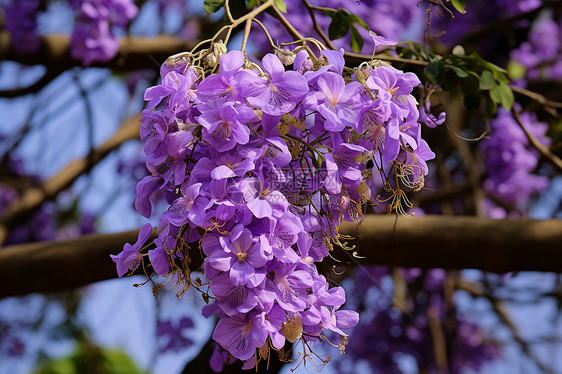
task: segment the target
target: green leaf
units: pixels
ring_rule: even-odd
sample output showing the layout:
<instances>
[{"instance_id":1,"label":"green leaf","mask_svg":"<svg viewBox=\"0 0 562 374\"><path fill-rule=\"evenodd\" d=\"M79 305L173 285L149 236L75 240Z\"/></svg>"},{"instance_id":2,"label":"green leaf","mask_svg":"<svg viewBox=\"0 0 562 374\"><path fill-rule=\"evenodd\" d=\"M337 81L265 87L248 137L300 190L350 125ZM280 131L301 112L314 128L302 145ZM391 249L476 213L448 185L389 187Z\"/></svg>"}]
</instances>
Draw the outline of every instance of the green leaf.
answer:
<instances>
[{"instance_id":1,"label":"green leaf","mask_svg":"<svg viewBox=\"0 0 562 374\"><path fill-rule=\"evenodd\" d=\"M343 37L348 33L350 25L348 20L342 12L337 12L333 17L328 29L328 35L331 40L339 39Z\"/></svg>"},{"instance_id":2,"label":"green leaf","mask_svg":"<svg viewBox=\"0 0 562 374\"><path fill-rule=\"evenodd\" d=\"M359 53L363 47L364 41L357 29L353 26L351 26L351 38L350 45L351 47L354 52Z\"/></svg>"},{"instance_id":3,"label":"green leaf","mask_svg":"<svg viewBox=\"0 0 562 374\"><path fill-rule=\"evenodd\" d=\"M504 83L500 83L500 99L501 103L505 110L510 111L514 103L514 97L512 89L506 84Z\"/></svg>"},{"instance_id":4,"label":"green leaf","mask_svg":"<svg viewBox=\"0 0 562 374\"><path fill-rule=\"evenodd\" d=\"M462 14L465 14L466 12L465 8L466 4L466 0L451 0L451 2L453 6L456 10Z\"/></svg>"},{"instance_id":5,"label":"green leaf","mask_svg":"<svg viewBox=\"0 0 562 374\"><path fill-rule=\"evenodd\" d=\"M457 66L451 65L446 65L447 68L452 70L459 78L464 78L468 77L468 72L465 70Z\"/></svg>"},{"instance_id":6,"label":"green leaf","mask_svg":"<svg viewBox=\"0 0 562 374\"><path fill-rule=\"evenodd\" d=\"M501 103L501 95L500 91L501 91L500 85L502 84L496 84L490 89L489 94L493 102L497 103Z\"/></svg>"},{"instance_id":7,"label":"green leaf","mask_svg":"<svg viewBox=\"0 0 562 374\"><path fill-rule=\"evenodd\" d=\"M274 3L275 5L281 12L286 13L287 13L287 8L285 2L284 4L284 0L274 0Z\"/></svg>"},{"instance_id":8,"label":"green leaf","mask_svg":"<svg viewBox=\"0 0 562 374\"><path fill-rule=\"evenodd\" d=\"M257 0L247 0L246 5L247 9L251 9L257 5Z\"/></svg>"},{"instance_id":9,"label":"green leaf","mask_svg":"<svg viewBox=\"0 0 562 374\"><path fill-rule=\"evenodd\" d=\"M361 19L361 18L354 14L351 14L350 16L351 22L355 22L368 31L370 31L370 29L366 22Z\"/></svg>"},{"instance_id":10,"label":"green leaf","mask_svg":"<svg viewBox=\"0 0 562 374\"><path fill-rule=\"evenodd\" d=\"M433 84L437 84L440 83L443 77L445 72L445 68L444 64L440 61L434 61L426 66L424 70L426 75Z\"/></svg>"},{"instance_id":11,"label":"green leaf","mask_svg":"<svg viewBox=\"0 0 562 374\"><path fill-rule=\"evenodd\" d=\"M481 75L479 81L479 86L481 90L489 90L496 85L496 80L492 72L488 70L484 70Z\"/></svg>"},{"instance_id":12,"label":"green leaf","mask_svg":"<svg viewBox=\"0 0 562 374\"><path fill-rule=\"evenodd\" d=\"M505 83L501 82L492 87L490 90L490 98L496 103L501 103L505 110L510 110L514 103L514 97L512 89Z\"/></svg>"},{"instance_id":13,"label":"green leaf","mask_svg":"<svg viewBox=\"0 0 562 374\"><path fill-rule=\"evenodd\" d=\"M221 8L224 6L224 0L204 0L204 9L207 13L212 14L216 12Z\"/></svg>"}]
</instances>

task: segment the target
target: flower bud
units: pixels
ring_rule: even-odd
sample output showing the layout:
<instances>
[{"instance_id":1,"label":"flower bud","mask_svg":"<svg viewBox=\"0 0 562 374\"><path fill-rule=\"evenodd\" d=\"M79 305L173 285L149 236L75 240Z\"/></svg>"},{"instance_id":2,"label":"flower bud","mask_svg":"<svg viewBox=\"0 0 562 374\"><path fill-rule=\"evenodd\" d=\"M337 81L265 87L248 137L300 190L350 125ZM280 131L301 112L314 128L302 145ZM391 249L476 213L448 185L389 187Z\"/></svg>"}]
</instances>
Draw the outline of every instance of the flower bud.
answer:
<instances>
[{"instance_id":1,"label":"flower bud","mask_svg":"<svg viewBox=\"0 0 562 374\"><path fill-rule=\"evenodd\" d=\"M291 51L285 49L281 51L277 49L275 54L279 59L282 63L283 65L287 66L293 64L293 63L295 59L295 54Z\"/></svg>"}]
</instances>

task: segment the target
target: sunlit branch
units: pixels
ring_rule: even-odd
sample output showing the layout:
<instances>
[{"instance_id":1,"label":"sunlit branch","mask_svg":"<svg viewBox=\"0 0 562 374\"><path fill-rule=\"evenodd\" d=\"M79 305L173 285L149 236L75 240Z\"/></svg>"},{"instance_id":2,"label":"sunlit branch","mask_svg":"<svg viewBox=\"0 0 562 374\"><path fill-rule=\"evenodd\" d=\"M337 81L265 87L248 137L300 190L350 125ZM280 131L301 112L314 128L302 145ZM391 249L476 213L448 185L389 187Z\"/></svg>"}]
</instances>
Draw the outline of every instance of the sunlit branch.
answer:
<instances>
[{"instance_id":1,"label":"sunlit branch","mask_svg":"<svg viewBox=\"0 0 562 374\"><path fill-rule=\"evenodd\" d=\"M356 237L357 252L366 259L357 260L350 252L335 248L332 254L342 262L354 266L379 265L407 267L457 269L478 269L501 273L512 271L539 271L562 272L562 251L558 250L562 239L562 220L496 220L487 218L430 216L418 217L396 217L392 215L369 215L360 223L343 223L340 227L340 233ZM119 253L125 243L136 241L137 231L123 233L90 235L74 240L17 245L0 249L0 297L37 292L58 292L83 286L89 283L117 277L115 265L108 255ZM196 270L202 263L198 248L192 248L191 267Z\"/></svg>"}]
</instances>

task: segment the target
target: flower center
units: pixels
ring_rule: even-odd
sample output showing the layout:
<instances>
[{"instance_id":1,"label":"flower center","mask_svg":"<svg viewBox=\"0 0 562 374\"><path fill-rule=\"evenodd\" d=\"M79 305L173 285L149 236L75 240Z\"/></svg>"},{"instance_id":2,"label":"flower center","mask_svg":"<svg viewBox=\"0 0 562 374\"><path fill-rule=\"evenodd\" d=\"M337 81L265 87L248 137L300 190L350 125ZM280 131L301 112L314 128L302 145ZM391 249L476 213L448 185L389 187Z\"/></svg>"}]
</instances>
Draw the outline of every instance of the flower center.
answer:
<instances>
[{"instance_id":1,"label":"flower center","mask_svg":"<svg viewBox=\"0 0 562 374\"><path fill-rule=\"evenodd\" d=\"M247 254L246 252L241 252L237 254L238 261L243 262L246 260Z\"/></svg>"}]
</instances>

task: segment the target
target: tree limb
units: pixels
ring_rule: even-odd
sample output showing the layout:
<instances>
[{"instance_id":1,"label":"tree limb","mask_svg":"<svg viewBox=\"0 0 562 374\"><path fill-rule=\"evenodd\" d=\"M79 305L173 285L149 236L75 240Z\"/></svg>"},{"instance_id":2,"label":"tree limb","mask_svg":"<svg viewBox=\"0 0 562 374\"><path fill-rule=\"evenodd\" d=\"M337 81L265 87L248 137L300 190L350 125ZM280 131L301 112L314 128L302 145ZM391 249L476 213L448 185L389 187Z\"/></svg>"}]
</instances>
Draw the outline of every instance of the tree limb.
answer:
<instances>
[{"instance_id":1,"label":"tree limb","mask_svg":"<svg viewBox=\"0 0 562 374\"><path fill-rule=\"evenodd\" d=\"M395 222L395 216L369 215L360 223L344 223L340 228L340 233L358 237L357 244L358 255L367 257L359 260L340 248L333 251L331 255L353 266L362 265L382 265L407 267L457 269L478 269L502 273L512 271L543 271L562 272L562 252L559 247L562 240L562 220L496 220L487 218L428 216L407 218L401 216ZM136 241L136 230L123 233L90 235L74 240L17 245L0 250L0 298L34 292L58 292L82 286L94 282L117 277L115 266L108 255L120 253L124 243ZM201 266L200 250L192 247L192 269Z\"/></svg>"},{"instance_id":2,"label":"tree limb","mask_svg":"<svg viewBox=\"0 0 562 374\"><path fill-rule=\"evenodd\" d=\"M22 196L8 207L0 218L0 245L4 242L10 230L17 225L44 202L57 196L57 194L70 186L75 180L92 167L125 142L134 139L138 138L140 114L126 121L114 135L99 147L94 149L89 155L83 158L72 161L54 176L44 182L38 187L26 190Z\"/></svg>"},{"instance_id":3,"label":"tree limb","mask_svg":"<svg viewBox=\"0 0 562 374\"><path fill-rule=\"evenodd\" d=\"M102 67L109 68L115 71L130 71L148 69L157 70L164 61L171 55L189 50L194 46L194 42L167 35L161 35L154 37L127 37L122 39L118 53L113 59L107 62L94 62L89 67ZM0 60L9 60L28 65L43 65L50 69L68 70L73 67L82 66L82 61L71 58L70 51L70 35L46 35L41 37L40 46L36 52L25 54L18 53L12 46L9 33L5 31L0 31Z\"/></svg>"}]
</instances>

